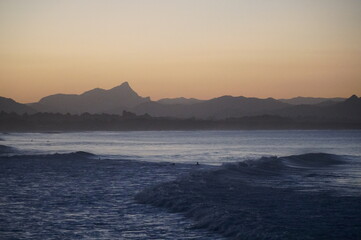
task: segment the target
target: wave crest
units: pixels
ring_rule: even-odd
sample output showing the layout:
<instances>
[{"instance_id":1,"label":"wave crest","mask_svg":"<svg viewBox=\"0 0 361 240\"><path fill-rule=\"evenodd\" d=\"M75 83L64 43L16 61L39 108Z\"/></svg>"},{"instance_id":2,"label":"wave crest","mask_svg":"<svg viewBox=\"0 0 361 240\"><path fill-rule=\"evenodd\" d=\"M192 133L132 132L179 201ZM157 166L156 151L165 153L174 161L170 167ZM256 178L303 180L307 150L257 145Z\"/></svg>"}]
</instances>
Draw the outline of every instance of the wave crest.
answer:
<instances>
[{"instance_id":1,"label":"wave crest","mask_svg":"<svg viewBox=\"0 0 361 240\"><path fill-rule=\"evenodd\" d=\"M94 158L97 156L93 154L88 152L80 151L75 151L77 152L64 153L44 154L33 154L35 155L20 154L12 155L12 154L4 156L2 156L7 158L26 159L35 159L33 158L40 159L58 159L62 160L83 159L89 159ZM15 153L15 151L11 151L13 152L8 152L11 153ZM14 148L9 147L12 149Z\"/></svg>"},{"instance_id":2,"label":"wave crest","mask_svg":"<svg viewBox=\"0 0 361 240\"><path fill-rule=\"evenodd\" d=\"M145 189L136 195L135 199L139 202L165 208L171 211L184 213L186 217L193 219L196 227L205 228L219 233L227 237L235 239L316 239L321 235L328 239L356 239L361 237L361 211L356 209L361 209L361 202L359 197L349 197L335 196L324 191L312 192L298 191L296 182L303 178L310 171L345 163L341 156L321 153L284 157L265 157L260 159L231 164L225 164L217 170L197 171L173 181L164 183ZM344 216L348 217L350 221L344 222ZM320 227L320 222L324 224Z\"/></svg>"},{"instance_id":3,"label":"wave crest","mask_svg":"<svg viewBox=\"0 0 361 240\"><path fill-rule=\"evenodd\" d=\"M0 145L0 155L13 153L17 151L16 150L15 148L4 145Z\"/></svg>"},{"instance_id":4,"label":"wave crest","mask_svg":"<svg viewBox=\"0 0 361 240\"><path fill-rule=\"evenodd\" d=\"M222 165L225 169L232 170L240 171L246 173L246 170L257 170L261 171L261 170L265 173L277 172L283 170L293 168L320 168L334 166L332 165L344 164L347 162L342 159L342 157L337 155L324 153L307 153L309 154L286 156L288 157L263 157L259 159L255 160L246 160L242 162L232 163L226 163ZM254 171L252 172L254 175Z\"/></svg>"}]
</instances>

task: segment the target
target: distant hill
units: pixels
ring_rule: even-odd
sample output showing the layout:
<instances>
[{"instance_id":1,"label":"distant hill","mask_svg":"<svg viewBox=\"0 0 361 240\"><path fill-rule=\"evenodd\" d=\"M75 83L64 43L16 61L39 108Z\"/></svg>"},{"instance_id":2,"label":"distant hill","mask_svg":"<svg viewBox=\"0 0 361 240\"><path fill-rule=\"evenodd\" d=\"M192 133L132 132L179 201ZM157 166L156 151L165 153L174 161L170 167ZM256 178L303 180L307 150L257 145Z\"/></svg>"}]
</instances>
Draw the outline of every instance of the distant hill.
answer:
<instances>
[{"instance_id":1,"label":"distant hill","mask_svg":"<svg viewBox=\"0 0 361 240\"><path fill-rule=\"evenodd\" d=\"M271 113L280 116L295 118L310 118L322 120L327 119L331 119L338 120L342 119L347 120L356 120L361 121L361 98L354 95L344 101L335 103L330 105L324 105L320 104L312 105L300 105L292 106L274 111Z\"/></svg>"},{"instance_id":2,"label":"distant hill","mask_svg":"<svg viewBox=\"0 0 361 240\"><path fill-rule=\"evenodd\" d=\"M143 114L147 113L153 116L160 116L185 118L214 119L223 119L231 117L253 116L261 114L264 114L277 109L281 109L290 105L271 98L265 99L251 98L241 97L223 96L221 97L192 104L177 104L173 105L156 103L157 102L149 102L140 104L132 110L138 114Z\"/></svg>"},{"instance_id":3,"label":"distant hill","mask_svg":"<svg viewBox=\"0 0 361 240\"><path fill-rule=\"evenodd\" d=\"M86 112L91 113L110 113L114 112L118 113L131 108L139 104L150 101L150 97L146 98L141 97L129 86L128 82L124 82L124 83L109 90L106 90L98 88L85 92L79 95L71 94L59 94L48 96L43 98L38 102L29 105L40 112L51 112L68 113L77 114Z\"/></svg>"},{"instance_id":4,"label":"distant hill","mask_svg":"<svg viewBox=\"0 0 361 240\"><path fill-rule=\"evenodd\" d=\"M31 114L36 112L34 109L24 104L17 103L17 102L10 98L8 98L0 97L0 112L2 111L10 113L12 112L20 114L27 113Z\"/></svg>"},{"instance_id":5,"label":"distant hill","mask_svg":"<svg viewBox=\"0 0 361 240\"><path fill-rule=\"evenodd\" d=\"M346 100L345 98L323 98L305 97L294 97L296 98L286 99L278 99L279 101L290 104L295 105L308 105L321 104L325 102L328 102L328 104L339 102Z\"/></svg>"},{"instance_id":6,"label":"distant hill","mask_svg":"<svg viewBox=\"0 0 361 240\"><path fill-rule=\"evenodd\" d=\"M157 102L163 104L191 104L203 102L205 100L201 100L193 98L187 98L181 97L179 98L166 98L158 100Z\"/></svg>"}]
</instances>

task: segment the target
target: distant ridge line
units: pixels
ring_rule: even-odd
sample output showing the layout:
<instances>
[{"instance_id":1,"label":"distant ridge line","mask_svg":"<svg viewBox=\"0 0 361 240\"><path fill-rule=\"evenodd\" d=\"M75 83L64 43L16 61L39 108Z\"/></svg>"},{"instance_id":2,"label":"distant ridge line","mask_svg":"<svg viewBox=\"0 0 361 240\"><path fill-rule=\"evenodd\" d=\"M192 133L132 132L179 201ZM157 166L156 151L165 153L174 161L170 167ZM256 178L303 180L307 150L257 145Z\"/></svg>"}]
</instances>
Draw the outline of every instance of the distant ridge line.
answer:
<instances>
[{"instance_id":1,"label":"distant ridge line","mask_svg":"<svg viewBox=\"0 0 361 240\"><path fill-rule=\"evenodd\" d=\"M356 119L361 119L361 106L360 99L355 95L347 99L341 98L330 98L298 97L289 99L259 98L246 97L242 96L236 97L227 95L214 98L207 100L201 100L193 98L167 98L156 101L152 101L149 97L144 97L140 96L133 90L128 82L123 83L107 90L100 88L95 88L84 92L80 94L56 94L43 97L39 102L28 104L20 104L11 99L4 98L0 98L0 111L21 113L31 113L40 112L80 114L85 113L93 114L98 113L116 114L120 115L125 111L131 112L138 115L148 114L154 117L188 118L203 119L219 119L236 118L250 116L272 115L290 118L302 118L337 119L341 118Z\"/></svg>"}]
</instances>

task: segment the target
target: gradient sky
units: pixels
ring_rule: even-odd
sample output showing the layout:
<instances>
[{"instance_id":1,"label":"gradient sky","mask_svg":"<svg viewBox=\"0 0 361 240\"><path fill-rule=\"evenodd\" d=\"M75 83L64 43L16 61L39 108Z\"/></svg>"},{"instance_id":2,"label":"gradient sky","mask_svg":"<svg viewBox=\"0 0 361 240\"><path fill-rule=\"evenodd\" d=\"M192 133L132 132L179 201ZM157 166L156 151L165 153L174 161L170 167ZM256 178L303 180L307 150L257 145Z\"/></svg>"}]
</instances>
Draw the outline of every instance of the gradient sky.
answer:
<instances>
[{"instance_id":1,"label":"gradient sky","mask_svg":"<svg viewBox=\"0 0 361 240\"><path fill-rule=\"evenodd\" d=\"M298 96L347 97L353 94L361 95L361 0L355 0L138 0L0 0L0 96L10 97L20 102L34 102L47 95L58 93L80 93L96 87L108 89L127 81L141 96L151 96L154 100L166 97L193 97L205 99L224 95L285 98Z\"/></svg>"}]
</instances>

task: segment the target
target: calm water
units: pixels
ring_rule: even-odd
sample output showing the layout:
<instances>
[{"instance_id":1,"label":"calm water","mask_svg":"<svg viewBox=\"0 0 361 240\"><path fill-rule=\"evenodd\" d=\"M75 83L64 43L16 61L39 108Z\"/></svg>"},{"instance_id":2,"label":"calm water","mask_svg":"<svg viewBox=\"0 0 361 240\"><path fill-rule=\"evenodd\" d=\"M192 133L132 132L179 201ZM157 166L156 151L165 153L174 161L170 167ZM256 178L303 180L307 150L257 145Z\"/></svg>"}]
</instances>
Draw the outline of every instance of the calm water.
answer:
<instances>
[{"instance_id":1,"label":"calm water","mask_svg":"<svg viewBox=\"0 0 361 240\"><path fill-rule=\"evenodd\" d=\"M203 131L181 132L92 132L70 133L13 133L0 135L0 144L11 148L1 147L0 164L0 239L243 239L361 239L361 146L361 131Z\"/></svg>"}]
</instances>

